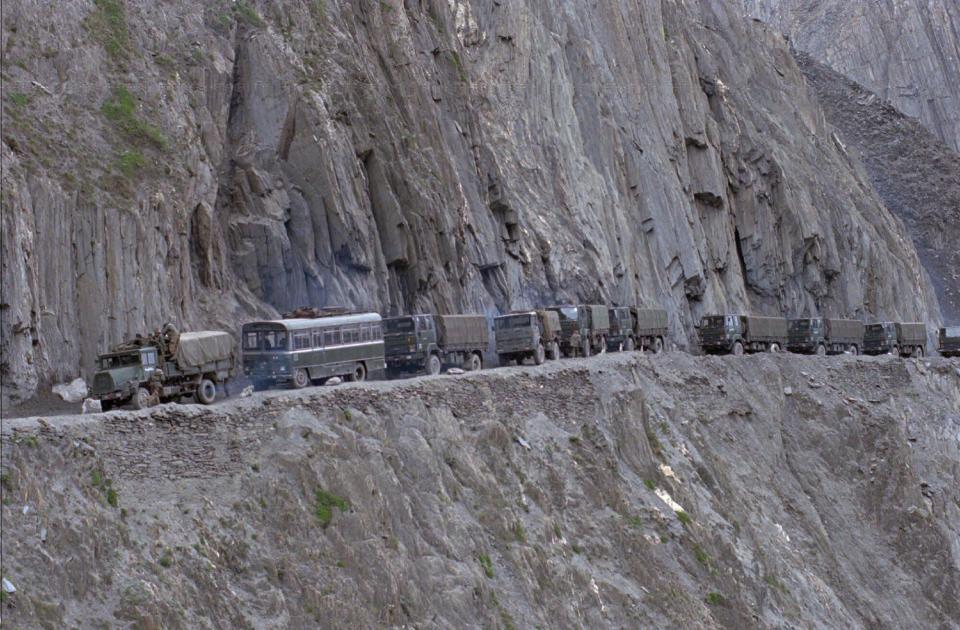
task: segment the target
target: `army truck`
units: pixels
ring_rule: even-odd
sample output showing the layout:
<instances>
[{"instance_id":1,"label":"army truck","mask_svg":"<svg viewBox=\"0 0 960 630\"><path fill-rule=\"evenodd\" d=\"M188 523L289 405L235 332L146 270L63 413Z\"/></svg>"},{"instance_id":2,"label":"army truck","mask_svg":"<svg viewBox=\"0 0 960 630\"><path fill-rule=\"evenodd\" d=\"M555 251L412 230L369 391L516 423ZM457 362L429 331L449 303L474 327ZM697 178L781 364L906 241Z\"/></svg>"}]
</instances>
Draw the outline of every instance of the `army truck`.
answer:
<instances>
[{"instance_id":1,"label":"army truck","mask_svg":"<svg viewBox=\"0 0 960 630\"><path fill-rule=\"evenodd\" d=\"M388 318L384 320L384 336L387 370L388 375L395 375L406 372L425 372L431 375L439 374L443 368L457 367L472 371L481 369L483 364L483 353L489 345L489 332L486 317L482 315L431 315L427 314Z\"/></svg>"},{"instance_id":2,"label":"army truck","mask_svg":"<svg viewBox=\"0 0 960 630\"><path fill-rule=\"evenodd\" d=\"M97 362L98 370L93 377L92 396L100 400L103 411L129 403L139 410L162 402L177 401L186 396L192 396L199 403L211 405L216 397L218 384L226 384L237 368L233 334L221 331L203 331L179 333L174 325L167 324L159 331L112 347L110 351L99 356Z\"/></svg>"},{"instance_id":3,"label":"army truck","mask_svg":"<svg viewBox=\"0 0 960 630\"><path fill-rule=\"evenodd\" d=\"M927 336L926 324L919 323L880 322L868 325L865 329L863 350L865 354L874 355L890 354L895 356L914 357L923 357Z\"/></svg>"},{"instance_id":4,"label":"army truck","mask_svg":"<svg viewBox=\"0 0 960 630\"><path fill-rule=\"evenodd\" d=\"M558 305L546 309L558 313L561 327L560 343L561 351L565 356L580 356L588 357L595 353L604 353L608 345L606 340L610 330L609 313L607 307L602 305Z\"/></svg>"},{"instance_id":5,"label":"army truck","mask_svg":"<svg viewBox=\"0 0 960 630\"><path fill-rule=\"evenodd\" d=\"M832 355L847 353L854 355L858 354L863 344L864 324L858 320L823 318L802 318L789 320L788 349L792 352L801 354Z\"/></svg>"},{"instance_id":6,"label":"army truck","mask_svg":"<svg viewBox=\"0 0 960 630\"><path fill-rule=\"evenodd\" d=\"M741 355L745 353L766 352L779 352L786 346L788 337L788 326L785 318L777 317L763 317L728 314L726 315L709 315L702 318L699 328L702 350L708 354L728 354Z\"/></svg>"},{"instance_id":7,"label":"army truck","mask_svg":"<svg viewBox=\"0 0 960 630\"><path fill-rule=\"evenodd\" d=\"M612 352L621 351L633 351L637 348L634 330L636 309L629 307L613 307L608 309L610 328L607 338L607 350Z\"/></svg>"},{"instance_id":8,"label":"army truck","mask_svg":"<svg viewBox=\"0 0 960 630\"><path fill-rule=\"evenodd\" d=\"M668 316L666 310L655 308L639 308L633 309L634 321L634 334L637 348L641 351L652 351L656 354L661 353L665 346L665 342L668 332Z\"/></svg>"},{"instance_id":9,"label":"army truck","mask_svg":"<svg viewBox=\"0 0 960 630\"><path fill-rule=\"evenodd\" d=\"M536 310L537 311L515 312L494 319L495 347L501 365L508 365L514 361L520 363L531 358L536 365L542 364L546 359L557 360L560 356L560 342L561 328L558 314L554 311Z\"/></svg>"},{"instance_id":10,"label":"army truck","mask_svg":"<svg viewBox=\"0 0 960 630\"><path fill-rule=\"evenodd\" d=\"M960 326L941 328L939 332L939 351L942 356L947 357L956 357L960 356Z\"/></svg>"}]
</instances>

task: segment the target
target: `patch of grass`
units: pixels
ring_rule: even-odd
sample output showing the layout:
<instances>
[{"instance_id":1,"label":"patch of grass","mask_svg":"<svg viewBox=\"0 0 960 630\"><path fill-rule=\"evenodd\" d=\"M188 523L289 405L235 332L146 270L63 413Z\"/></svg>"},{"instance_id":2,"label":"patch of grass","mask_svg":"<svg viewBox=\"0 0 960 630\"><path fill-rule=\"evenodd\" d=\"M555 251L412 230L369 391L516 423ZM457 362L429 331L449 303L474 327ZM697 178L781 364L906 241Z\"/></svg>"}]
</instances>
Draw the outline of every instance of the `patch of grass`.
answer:
<instances>
[{"instance_id":1,"label":"patch of grass","mask_svg":"<svg viewBox=\"0 0 960 630\"><path fill-rule=\"evenodd\" d=\"M768 575L764 577L764 582L773 588L779 591L784 593L788 593L788 588L773 575Z\"/></svg>"},{"instance_id":2,"label":"patch of grass","mask_svg":"<svg viewBox=\"0 0 960 630\"><path fill-rule=\"evenodd\" d=\"M584 548L577 544L572 544L570 549L574 552L572 553L579 555L583 553L584 549Z\"/></svg>"},{"instance_id":3,"label":"patch of grass","mask_svg":"<svg viewBox=\"0 0 960 630\"><path fill-rule=\"evenodd\" d=\"M320 489L316 490L316 499L315 514L322 527L326 528L332 520L334 506L343 513L349 509L349 503L346 499Z\"/></svg>"},{"instance_id":4,"label":"patch of grass","mask_svg":"<svg viewBox=\"0 0 960 630\"><path fill-rule=\"evenodd\" d=\"M123 175L129 179L146 166L146 160L142 153L136 150L122 152L117 161L117 166Z\"/></svg>"},{"instance_id":5,"label":"patch of grass","mask_svg":"<svg viewBox=\"0 0 960 630\"><path fill-rule=\"evenodd\" d=\"M520 521L517 521L512 528L516 541L522 543L527 543L527 535L525 529Z\"/></svg>"},{"instance_id":6,"label":"patch of grass","mask_svg":"<svg viewBox=\"0 0 960 630\"><path fill-rule=\"evenodd\" d=\"M118 507L118 495L115 489L111 488L107 488L106 497L107 502L110 506L115 508Z\"/></svg>"},{"instance_id":7,"label":"patch of grass","mask_svg":"<svg viewBox=\"0 0 960 630\"><path fill-rule=\"evenodd\" d=\"M101 110L105 117L109 120L121 131L135 140L152 144L161 149L166 148L166 140L158 128L140 119L136 114L136 101L134 96L126 87L120 86L114 89L113 97L102 105Z\"/></svg>"},{"instance_id":8,"label":"patch of grass","mask_svg":"<svg viewBox=\"0 0 960 630\"><path fill-rule=\"evenodd\" d=\"M573 445L579 445L580 443L580 438L577 436L570 436L569 438L569 442Z\"/></svg>"},{"instance_id":9,"label":"patch of grass","mask_svg":"<svg viewBox=\"0 0 960 630\"><path fill-rule=\"evenodd\" d=\"M699 545L695 544L693 547L693 551L695 558L699 564L709 568L711 565L711 559L708 553Z\"/></svg>"},{"instance_id":10,"label":"patch of grass","mask_svg":"<svg viewBox=\"0 0 960 630\"><path fill-rule=\"evenodd\" d=\"M94 469L91 474L91 482L94 487L100 487L103 482L103 473L98 469Z\"/></svg>"},{"instance_id":11,"label":"patch of grass","mask_svg":"<svg viewBox=\"0 0 960 630\"><path fill-rule=\"evenodd\" d=\"M482 554L478 556L478 561L482 568L487 578L491 579L495 576L491 558L486 554Z\"/></svg>"},{"instance_id":12,"label":"patch of grass","mask_svg":"<svg viewBox=\"0 0 960 630\"><path fill-rule=\"evenodd\" d=\"M346 565L344 561L343 560L339 560L336 562L336 566L339 568L346 568Z\"/></svg>"},{"instance_id":13,"label":"patch of grass","mask_svg":"<svg viewBox=\"0 0 960 630\"><path fill-rule=\"evenodd\" d=\"M17 92L13 92L8 95L10 102L15 105L19 107L25 106L29 103L30 99L29 95L23 93Z\"/></svg>"},{"instance_id":14,"label":"patch of grass","mask_svg":"<svg viewBox=\"0 0 960 630\"><path fill-rule=\"evenodd\" d=\"M644 424L644 429L646 437L653 453L656 457L662 455L662 446L654 430L645 423Z\"/></svg>"},{"instance_id":15,"label":"patch of grass","mask_svg":"<svg viewBox=\"0 0 960 630\"><path fill-rule=\"evenodd\" d=\"M685 526L691 526L693 521L691 516L686 512L681 510L676 512L677 519Z\"/></svg>"},{"instance_id":16,"label":"patch of grass","mask_svg":"<svg viewBox=\"0 0 960 630\"><path fill-rule=\"evenodd\" d=\"M124 0L94 0L95 8L84 21L85 27L103 47L111 58L119 62L128 60L131 48L129 31L126 20Z\"/></svg>"},{"instance_id":17,"label":"patch of grass","mask_svg":"<svg viewBox=\"0 0 960 630\"><path fill-rule=\"evenodd\" d=\"M656 486L655 482L651 479L645 479L644 484L649 490L653 490L657 487Z\"/></svg>"},{"instance_id":18,"label":"patch of grass","mask_svg":"<svg viewBox=\"0 0 960 630\"><path fill-rule=\"evenodd\" d=\"M266 25L263 19L249 0L237 0L234 6L235 13L244 21L250 25L256 27L262 27Z\"/></svg>"},{"instance_id":19,"label":"patch of grass","mask_svg":"<svg viewBox=\"0 0 960 630\"><path fill-rule=\"evenodd\" d=\"M631 516L626 519L628 524L632 527L637 528L641 528L643 524L642 518L638 516Z\"/></svg>"},{"instance_id":20,"label":"patch of grass","mask_svg":"<svg viewBox=\"0 0 960 630\"><path fill-rule=\"evenodd\" d=\"M169 549L164 551L164 554L159 558L158 562L162 567L167 568L171 567L173 563L173 558L171 554Z\"/></svg>"},{"instance_id":21,"label":"patch of grass","mask_svg":"<svg viewBox=\"0 0 960 630\"><path fill-rule=\"evenodd\" d=\"M32 448L36 448L39 446L39 442L37 436L31 435L26 437L24 441L27 446Z\"/></svg>"},{"instance_id":22,"label":"patch of grass","mask_svg":"<svg viewBox=\"0 0 960 630\"><path fill-rule=\"evenodd\" d=\"M707 604L715 606L725 605L726 601L724 597L720 594L715 592L709 592L706 597L705 600Z\"/></svg>"},{"instance_id":23,"label":"patch of grass","mask_svg":"<svg viewBox=\"0 0 960 630\"><path fill-rule=\"evenodd\" d=\"M659 539L661 543L665 544L666 543L669 541L669 537L666 535L660 535Z\"/></svg>"},{"instance_id":24,"label":"patch of grass","mask_svg":"<svg viewBox=\"0 0 960 630\"><path fill-rule=\"evenodd\" d=\"M556 538L562 538L562 532L560 524L555 522L553 525L553 530Z\"/></svg>"},{"instance_id":25,"label":"patch of grass","mask_svg":"<svg viewBox=\"0 0 960 630\"><path fill-rule=\"evenodd\" d=\"M458 52L456 51L450 51L451 60L455 69L456 69L461 82L467 82L467 76L462 61Z\"/></svg>"}]
</instances>

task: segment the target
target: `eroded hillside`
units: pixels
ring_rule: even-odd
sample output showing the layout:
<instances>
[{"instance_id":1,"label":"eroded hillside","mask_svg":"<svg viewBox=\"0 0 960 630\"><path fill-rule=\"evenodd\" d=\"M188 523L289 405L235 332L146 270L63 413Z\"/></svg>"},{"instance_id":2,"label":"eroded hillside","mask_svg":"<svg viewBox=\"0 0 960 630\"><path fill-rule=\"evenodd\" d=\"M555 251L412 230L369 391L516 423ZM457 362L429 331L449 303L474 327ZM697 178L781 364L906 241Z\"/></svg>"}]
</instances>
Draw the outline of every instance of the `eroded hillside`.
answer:
<instances>
[{"instance_id":1,"label":"eroded hillside","mask_svg":"<svg viewBox=\"0 0 960 630\"><path fill-rule=\"evenodd\" d=\"M673 336L681 345L693 335L692 323L704 312L741 309L755 312L939 320L939 310L910 241L854 162L838 148L780 35L745 19L737 2L633 0L602 7L588 1L294 0L269 1L13 0L3 3L2 284L3 399L22 401L43 385L90 373L97 353L112 343L174 320L184 328L234 327L245 318L303 304L339 304L390 311L496 311L570 299L661 304L670 310Z\"/></svg>"},{"instance_id":2,"label":"eroded hillside","mask_svg":"<svg viewBox=\"0 0 960 630\"><path fill-rule=\"evenodd\" d=\"M450 377L264 394L211 407L167 405L146 412L7 422L4 431L3 536L4 575L17 587L2 609L4 623L14 627L284 628L289 627L745 627L944 628L960 620L960 496L956 482L960 469L960 370L954 361L776 356L701 358L672 353L656 357L622 355Z\"/></svg>"}]
</instances>

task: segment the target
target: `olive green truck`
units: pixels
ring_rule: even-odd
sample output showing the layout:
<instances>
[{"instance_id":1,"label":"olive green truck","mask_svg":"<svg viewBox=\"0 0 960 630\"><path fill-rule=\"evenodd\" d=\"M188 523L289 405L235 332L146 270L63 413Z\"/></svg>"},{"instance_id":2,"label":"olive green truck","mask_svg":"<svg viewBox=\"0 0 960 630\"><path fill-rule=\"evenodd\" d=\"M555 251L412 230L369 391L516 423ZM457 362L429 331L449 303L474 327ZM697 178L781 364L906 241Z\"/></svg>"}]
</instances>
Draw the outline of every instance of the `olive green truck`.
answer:
<instances>
[{"instance_id":1,"label":"olive green truck","mask_svg":"<svg viewBox=\"0 0 960 630\"><path fill-rule=\"evenodd\" d=\"M405 372L424 372L431 375L439 374L442 369L454 367L472 371L482 369L483 355L489 344L489 330L485 315L435 315L425 314L387 318L383 320L387 376L395 376Z\"/></svg>"},{"instance_id":2,"label":"olive green truck","mask_svg":"<svg viewBox=\"0 0 960 630\"><path fill-rule=\"evenodd\" d=\"M924 357L927 334L926 324L920 323L880 322L868 325L865 329L863 348L865 354L872 355L890 354L895 356L914 357Z\"/></svg>"},{"instance_id":3,"label":"olive green truck","mask_svg":"<svg viewBox=\"0 0 960 630\"><path fill-rule=\"evenodd\" d=\"M960 325L953 327L949 327L941 328L939 332L939 351L942 356L947 357L960 357Z\"/></svg>"},{"instance_id":4,"label":"olive green truck","mask_svg":"<svg viewBox=\"0 0 960 630\"><path fill-rule=\"evenodd\" d=\"M764 352L780 352L786 347L788 339L788 326L786 318L727 314L728 315L709 315L702 318L699 328L701 347L706 354L728 354L741 355L745 353Z\"/></svg>"},{"instance_id":5,"label":"olive green truck","mask_svg":"<svg viewBox=\"0 0 960 630\"><path fill-rule=\"evenodd\" d=\"M103 412L128 403L139 410L163 402L180 401L183 397L190 396L200 403L211 404L216 400L217 385L224 384L233 376L237 367L234 338L230 333L221 331L204 331L180 333L169 323L160 331L146 337L140 337L113 347L109 352L99 356L92 386L92 397L99 399Z\"/></svg>"},{"instance_id":6,"label":"olive green truck","mask_svg":"<svg viewBox=\"0 0 960 630\"><path fill-rule=\"evenodd\" d=\"M558 313L561 327L560 342L561 352L566 356L582 356L587 357L605 352L607 348L607 337L610 331L610 324L608 307L604 305L562 305L549 307L545 309Z\"/></svg>"},{"instance_id":7,"label":"olive green truck","mask_svg":"<svg viewBox=\"0 0 960 630\"><path fill-rule=\"evenodd\" d=\"M560 346L561 328L558 312L546 310L531 311L511 313L494 319L496 353L501 365L508 365L515 360L519 364L530 358L538 366L547 359L554 360L560 359Z\"/></svg>"}]
</instances>

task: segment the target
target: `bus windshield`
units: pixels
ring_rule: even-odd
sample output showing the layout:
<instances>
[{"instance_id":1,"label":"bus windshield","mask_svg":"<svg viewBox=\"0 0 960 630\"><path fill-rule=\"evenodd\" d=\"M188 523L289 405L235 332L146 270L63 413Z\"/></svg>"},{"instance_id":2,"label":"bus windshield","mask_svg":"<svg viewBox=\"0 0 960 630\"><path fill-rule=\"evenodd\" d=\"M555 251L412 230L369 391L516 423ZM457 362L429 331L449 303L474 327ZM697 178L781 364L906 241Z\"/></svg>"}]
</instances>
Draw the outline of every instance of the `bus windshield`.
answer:
<instances>
[{"instance_id":1,"label":"bus windshield","mask_svg":"<svg viewBox=\"0 0 960 630\"><path fill-rule=\"evenodd\" d=\"M287 350L288 336L285 331L248 331L244 333L243 346L245 350Z\"/></svg>"}]
</instances>

